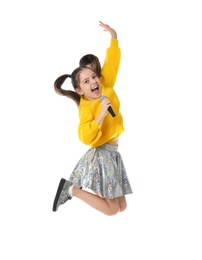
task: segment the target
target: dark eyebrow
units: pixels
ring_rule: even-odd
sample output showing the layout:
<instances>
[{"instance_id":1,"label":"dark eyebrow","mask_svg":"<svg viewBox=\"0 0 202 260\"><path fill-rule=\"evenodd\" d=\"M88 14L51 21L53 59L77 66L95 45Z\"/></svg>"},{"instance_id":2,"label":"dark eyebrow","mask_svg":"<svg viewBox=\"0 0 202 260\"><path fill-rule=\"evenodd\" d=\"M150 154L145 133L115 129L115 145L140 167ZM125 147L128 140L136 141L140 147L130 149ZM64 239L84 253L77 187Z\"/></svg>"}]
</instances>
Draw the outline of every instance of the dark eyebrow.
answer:
<instances>
[{"instance_id":1,"label":"dark eyebrow","mask_svg":"<svg viewBox=\"0 0 202 260\"><path fill-rule=\"evenodd\" d=\"M89 77L88 77L84 79L83 79L82 83L86 81L87 80L89 80Z\"/></svg>"}]
</instances>

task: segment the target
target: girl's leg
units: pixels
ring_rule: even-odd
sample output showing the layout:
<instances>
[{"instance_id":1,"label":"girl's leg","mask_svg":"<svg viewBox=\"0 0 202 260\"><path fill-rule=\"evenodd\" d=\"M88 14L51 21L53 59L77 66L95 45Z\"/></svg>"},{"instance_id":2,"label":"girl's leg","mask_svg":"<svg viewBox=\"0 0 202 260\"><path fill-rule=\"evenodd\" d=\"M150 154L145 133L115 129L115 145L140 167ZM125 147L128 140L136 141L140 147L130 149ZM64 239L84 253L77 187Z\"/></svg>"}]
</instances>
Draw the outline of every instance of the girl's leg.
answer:
<instances>
[{"instance_id":1,"label":"girl's leg","mask_svg":"<svg viewBox=\"0 0 202 260\"><path fill-rule=\"evenodd\" d=\"M127 205L125 196L120 197L118 198L119 204L119 211L122 212L126 209Z\"/></svg>"},{"instance_id":2,"label":"girl's leg","mask_svg":"<svg viewBox=\"0 0 202 260\"><path fill-rule=\"evenodd\" d=\"M80 199L95 209L109 216L115 215L116 214L120 211L123 211L126 207L126 203L125 196L117 198L111 199L109 199L103 198L97 195L92 193L78 188L79 187L74 186L72 192L73 196L74 196Z\"/></svg>"}]
</instances>

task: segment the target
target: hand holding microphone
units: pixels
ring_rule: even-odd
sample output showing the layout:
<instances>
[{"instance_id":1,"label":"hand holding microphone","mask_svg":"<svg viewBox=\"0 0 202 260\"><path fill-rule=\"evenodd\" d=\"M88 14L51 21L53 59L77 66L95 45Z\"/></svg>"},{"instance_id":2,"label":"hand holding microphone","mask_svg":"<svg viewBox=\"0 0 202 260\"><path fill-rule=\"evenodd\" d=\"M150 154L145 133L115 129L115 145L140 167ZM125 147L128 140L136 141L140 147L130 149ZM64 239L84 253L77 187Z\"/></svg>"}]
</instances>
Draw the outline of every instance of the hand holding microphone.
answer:
<instances>
[{"instance_id":1,"label":"hand holding microphone","mask_svg":"<svg viewBox=\"0 0 202 260\"><path fill-rule=\"evenodd\" d=\"M116 115L111 106L110 107L109 105L108 110L112 117L115 117ZM106 96L101 96L100 98L100 102L101 102L106 98L108 97Z\"/></svg>"}]
</instances>

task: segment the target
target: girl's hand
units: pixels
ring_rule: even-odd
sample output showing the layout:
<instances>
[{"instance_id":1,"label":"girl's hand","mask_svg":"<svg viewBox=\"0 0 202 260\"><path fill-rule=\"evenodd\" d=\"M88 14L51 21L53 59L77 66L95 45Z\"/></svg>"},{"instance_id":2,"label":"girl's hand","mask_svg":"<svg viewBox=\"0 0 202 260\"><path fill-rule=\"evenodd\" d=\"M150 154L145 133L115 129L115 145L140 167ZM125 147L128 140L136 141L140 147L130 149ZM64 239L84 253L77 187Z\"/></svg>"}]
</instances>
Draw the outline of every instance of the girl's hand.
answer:
<instances>
[{"instance_id":1,"label":"girl's hand","mask_svg":"<svg viewBox=\"0 0 202 260\"><path fill-rule=\"evenodd\" d=\"M98 115L96 119L95 117L95 121L99 124L102 122L108 113L108 109L111 105L111 104L110 100L106 97L101 101L101 109L99 115Z\"/></svg>"},{"instance_id":2,"label":"girl's hand","mask_svg":"<svg viewBox=\"0 0 202 260\"><path fill-rule=\"evenodd\" d=\"M107 98L109 97L104 97L102 101L101 102L101 109L100 113L106 116L108 113L108 109L111 105L111 103L109 99Z\"/></svg>"},{"instance_id":3,"label":"girl's hand","mask_svg":"<svg viewBox=\"0 0 202 260\"><path fill-rule=\"evenodd\" d=\"M109 32L112 38L117 39L117 34L115 30L108 25L103 23L100 21L99 20L99 24L104 30L105 31Z\"/></svg>"}]
</instances>

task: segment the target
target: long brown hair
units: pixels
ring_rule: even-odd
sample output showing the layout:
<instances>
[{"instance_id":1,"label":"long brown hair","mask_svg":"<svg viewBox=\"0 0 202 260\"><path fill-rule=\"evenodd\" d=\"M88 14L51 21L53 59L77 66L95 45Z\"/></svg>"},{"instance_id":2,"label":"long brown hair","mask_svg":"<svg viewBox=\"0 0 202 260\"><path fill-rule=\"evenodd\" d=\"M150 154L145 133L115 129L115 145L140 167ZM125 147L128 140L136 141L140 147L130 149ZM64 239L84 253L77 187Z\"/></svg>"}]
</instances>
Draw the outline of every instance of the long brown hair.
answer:
<instances>
[{"instance_id":1,"label":"long brown hair","mask_svg":"<svg viewBox=\"0 0 202 260\"><path fill-rule=\"evenodd\" d=\"M71 75L70 74L66 74L62 75L55 80L54 84L54 88L57 94L64 96L65 96L71 99L75 102L77 106L79 106L81 97L76 91L62 89L62 85L67 78L71 78L71 83L74 89L75 90L76 88L80 88L80 75L81 71L87 68L88 69L90 69L97 74L97 72L93 71L93 69L87 66L82 66L78 67L73 71Z\"/></svg>"},{"instance_id":2,"label":"long brown hair","mask_svg":"<svg viewBox=\"0 0 202 260\"><path fill-rule=\"evenodd\" d=\"M78 107L80 103L80 95L74 91L70 90L66 90L62 88L62 85L64 82L68 77L71 78L71 75L69 74L66 74L62 75L55 80L54 84L54 88L57 94L64 96L65 96L71 99L75 102Z\"/></svg>"}]
</instances>

